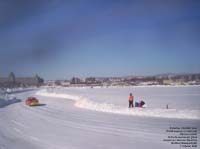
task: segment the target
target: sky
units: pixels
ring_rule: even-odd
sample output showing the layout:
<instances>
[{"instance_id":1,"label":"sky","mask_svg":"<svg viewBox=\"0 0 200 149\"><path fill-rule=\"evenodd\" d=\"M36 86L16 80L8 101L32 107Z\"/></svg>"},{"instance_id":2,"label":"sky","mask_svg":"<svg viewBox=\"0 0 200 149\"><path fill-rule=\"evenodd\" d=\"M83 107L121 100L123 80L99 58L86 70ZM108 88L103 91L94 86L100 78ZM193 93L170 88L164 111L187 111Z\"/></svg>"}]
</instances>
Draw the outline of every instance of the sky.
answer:
<instances>
[{"instance_id":1,"label":"sky","mask_svg":"<svg viewBox=\"0 0 200 149\"><path fill-rule=\"evenodd\" d=\"M9 72L14 72L16 76L34 76L36 73L45 79L69 79L74 76L79 77L88 77L93 76L100 77L119 76L142 75L150 75L166 73L200 73L200 1L198 0L110 0L0 0L0 76L8 76Z\"/></svg>"}]
</instances>

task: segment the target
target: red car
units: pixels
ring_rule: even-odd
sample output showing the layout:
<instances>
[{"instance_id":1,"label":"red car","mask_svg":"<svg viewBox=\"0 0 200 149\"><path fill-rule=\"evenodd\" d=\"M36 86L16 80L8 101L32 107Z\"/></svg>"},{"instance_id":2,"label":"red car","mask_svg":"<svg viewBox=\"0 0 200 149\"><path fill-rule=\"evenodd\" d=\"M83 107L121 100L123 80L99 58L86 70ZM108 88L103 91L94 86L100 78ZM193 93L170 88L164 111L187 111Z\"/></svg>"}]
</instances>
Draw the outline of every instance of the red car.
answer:
<instances>
[{"instance_id":1,"label":"red car","mask_svg":"<svg viewBox=\"0 0 200 149\"><path fill-rule=\"evenodd\" d=\"M33 97L28 97L26 101L25 100L26 105L33 106L39 105L39 100L37 98Z\"/></svg>"}]
</instances>

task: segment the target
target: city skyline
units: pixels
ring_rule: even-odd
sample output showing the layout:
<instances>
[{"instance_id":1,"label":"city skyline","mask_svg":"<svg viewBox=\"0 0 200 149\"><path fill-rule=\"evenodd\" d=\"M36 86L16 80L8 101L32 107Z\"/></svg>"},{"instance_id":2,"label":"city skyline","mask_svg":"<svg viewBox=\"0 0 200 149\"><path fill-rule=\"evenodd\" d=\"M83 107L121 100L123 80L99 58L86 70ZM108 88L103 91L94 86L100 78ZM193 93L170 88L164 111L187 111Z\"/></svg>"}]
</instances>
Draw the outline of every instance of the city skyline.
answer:
<instances>
[{"instance_id":1,"label":"city skyline","mask_svg":"<svg viewBox=\"0 0 200 149\"><path fill-rule=\"evenodd\" d=\"M83 77L95 76L96 77L102 77L138 75L142 75L146 76L167 73L200 73L200 62L199 58L200 52L200 27L200 1L194 1L180 0L170 1L133 1L85 1L28 1L22 0L21 3L13 1L1 1L2 6L0 17L0 76L7 76L10 72L14 72L18 76L31 76L37 74L46 79L68 79L74 76Z\"/></svg>"}]
</instances>

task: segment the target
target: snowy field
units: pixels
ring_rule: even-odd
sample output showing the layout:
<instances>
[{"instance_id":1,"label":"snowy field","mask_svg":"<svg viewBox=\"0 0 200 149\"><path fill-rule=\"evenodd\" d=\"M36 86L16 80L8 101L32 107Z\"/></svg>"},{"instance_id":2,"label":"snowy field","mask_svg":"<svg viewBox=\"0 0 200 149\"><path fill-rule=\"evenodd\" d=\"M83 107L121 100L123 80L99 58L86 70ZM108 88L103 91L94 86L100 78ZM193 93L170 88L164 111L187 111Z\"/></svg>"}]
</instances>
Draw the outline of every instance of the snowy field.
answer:
<instances>
[{"instance_id":1,"label":"snowy field","mask_svg":"<svg viewBox=\"0 0 200 149\"><path fill-rule=\"evenodd\" d=\"M162 117L190 119L200 119L200 91L199 87L160 87L154 86L156 87L141 87L107 88L99 88L101 87L93 88L88 87L82 88L53 88L42 90L36 94L49 97L54 97L71 99L76 101L75 104L76 107L84 108L97 111L107 112L120 114L133 115L143 116ZM135 101L138 102L142 100L145 101L148 108L142 108L128 109L128 99L129 93L134 93ZM169 109L166 109L166 105L168 105Z\"/></svg>"},{"instance_id":2,"label":"snowy field","mask_svg":"<svg viewBox=\"0 0 200 149\"><path fill-rule=\"evenodd\" d=\"M77 88L64 88L60 87L52 88L44 88L32 90L28 90L17 92L7 96L0 95L0 149L25 149L29 148L50 149L81 149L108 148L119 149L123 148L148 149L180 149L180 145L172 145L168 142L163 141L167 136L166 130L170 127L194 127L198 129L198 139L200 136L200 86L169 87L156 86L154 87L133 87L91 88L87 87ZM136 102L142 100L146 102L146 108L140 108L128 109L128 97L129 93L133 93ZM43 105L36 107L27 107L24 102L28 96L36 96ZM168 103L170 109L165 109ZM200 146L198 141L198 147Z\"/></svg>"}]
</instances>

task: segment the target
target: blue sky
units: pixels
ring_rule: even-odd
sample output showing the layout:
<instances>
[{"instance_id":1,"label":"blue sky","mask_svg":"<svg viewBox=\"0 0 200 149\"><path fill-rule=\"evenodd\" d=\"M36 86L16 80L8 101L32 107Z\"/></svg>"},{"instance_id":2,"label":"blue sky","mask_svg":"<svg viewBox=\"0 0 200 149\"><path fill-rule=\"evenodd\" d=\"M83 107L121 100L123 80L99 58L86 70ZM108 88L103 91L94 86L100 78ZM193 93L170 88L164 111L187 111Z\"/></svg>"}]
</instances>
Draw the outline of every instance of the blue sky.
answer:
<instances>
[{"instance_id":1,"label":"blue sky","mask_svg":"<svg viewBox=\"0 0 200 149\"><path fill-rule=\"evenodd\" d=\"M89 76L118 76L141 75L149 75L165 73L200 73L200 2L197 0L175 0L171 1L165 0L129 0L122 1L118 0L56 0L52 1L42 0L21 0L17 1L13 0L0 0L0 76L7 76L12 70L18 76L32 76L38 74L47 79L68 79L74 76L86 77Z\"/></svg>"}]
</instances>

